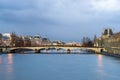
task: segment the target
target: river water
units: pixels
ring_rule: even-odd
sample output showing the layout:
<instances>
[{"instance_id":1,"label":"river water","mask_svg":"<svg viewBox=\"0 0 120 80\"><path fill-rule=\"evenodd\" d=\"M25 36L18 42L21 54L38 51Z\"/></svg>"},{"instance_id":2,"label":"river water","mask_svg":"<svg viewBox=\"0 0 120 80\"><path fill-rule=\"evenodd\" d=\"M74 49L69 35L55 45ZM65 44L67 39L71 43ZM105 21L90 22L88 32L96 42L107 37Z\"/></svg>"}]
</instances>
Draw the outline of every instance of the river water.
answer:
<instances>
[{"instance_id":1,"label":"river water","mask_svg":"<svg viewBox=\"0 0 120 80\"><path fill-rule=\"evenodd\" d=\"M0 54L0 80L120 80L120 59L103 55L97 54Z\"/></svg>"}]
</instances>

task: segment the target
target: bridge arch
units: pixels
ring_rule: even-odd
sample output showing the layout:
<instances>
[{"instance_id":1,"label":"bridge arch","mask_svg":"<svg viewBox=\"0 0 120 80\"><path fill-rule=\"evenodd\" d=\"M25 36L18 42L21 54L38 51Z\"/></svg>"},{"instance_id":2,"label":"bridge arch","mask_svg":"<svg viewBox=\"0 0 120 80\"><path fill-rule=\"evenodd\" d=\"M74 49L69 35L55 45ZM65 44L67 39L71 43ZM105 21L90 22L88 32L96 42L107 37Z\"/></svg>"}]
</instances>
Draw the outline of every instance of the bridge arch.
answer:
<instances>
[{"instance_id":1,"label":"bridge arch","mask_svg":"<svg viewBox=\"0 0 120 80\"><path fill-rule=\"evenodd\" d=\"M25 48L14 48L10 50L7 52L16 53L24 53L26 51L35 51L33 49Z\"/></svg>"}]
</instances>

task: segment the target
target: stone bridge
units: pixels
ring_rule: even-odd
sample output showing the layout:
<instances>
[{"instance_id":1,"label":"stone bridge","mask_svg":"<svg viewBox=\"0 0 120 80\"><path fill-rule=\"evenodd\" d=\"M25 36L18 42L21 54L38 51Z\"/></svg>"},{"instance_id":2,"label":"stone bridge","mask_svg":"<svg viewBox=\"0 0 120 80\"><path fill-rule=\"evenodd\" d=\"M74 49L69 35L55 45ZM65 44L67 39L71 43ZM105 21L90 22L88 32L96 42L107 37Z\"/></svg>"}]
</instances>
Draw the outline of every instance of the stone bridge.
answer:
<instances>
[{"instance_id":1,"label":"stone bridge","mask_svg":"<svg viewBox=\"0 0 120 80\"><path fill-rule=\"evenodd\" d=\"M105 51L105 49L101 47L89 47L75 46L55 46L51 45L53 46L46 46L32 47L12 47L2 48L2 52L13 52L14 53L18 51L35 51L36 53L40 53L42 49L43 50L52 50L50 49L61 50L62 49L69 53L70 52L73 50L78 49L76 50L81 50L92 51L96 53L102 53L100 52Z\"/></svg>"}]
</instances>

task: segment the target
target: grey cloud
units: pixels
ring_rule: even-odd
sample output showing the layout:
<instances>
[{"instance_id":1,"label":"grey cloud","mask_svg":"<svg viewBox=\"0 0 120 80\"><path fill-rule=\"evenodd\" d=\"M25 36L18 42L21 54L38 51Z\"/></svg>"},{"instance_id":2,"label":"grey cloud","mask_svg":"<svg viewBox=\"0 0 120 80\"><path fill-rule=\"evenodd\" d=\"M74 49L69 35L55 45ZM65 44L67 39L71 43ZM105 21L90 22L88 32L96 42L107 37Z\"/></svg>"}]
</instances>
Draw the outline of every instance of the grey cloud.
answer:
<instances>
[{"instance_id":1,"label":"grey cloud","mask_svg":"<svg viewBox=\"0 0 120 80\"><path fill-rule=\"evenodd\" d=\"M19 29L20 31L24 31L30 27L31 30L35 32L48 33L49 35L53 35L57 36L57 35L62 37L63 33L67 33L63 36L68 36L69 34L69 38L75 36L76 38L80 35L77 34L83 35L87 35L88 29L93 32L89 33L89 34L93 34L101 31L103 28L104 27L117 24L118 27L120 25L119 22L120 21L119 16L119 11L110 12L110 11L108 12L96 10L94 9L92 4L90 2L95 0L0 0L0 22L1 26L9 26L15 30ZM72 31L76 32L71 36L72 32ZM96 30L99 29L96 27L100 27L100 30ZM79 30L81 30L86 30L83 32ZM53 32L55 33L57 34L53 34Z\"/></svg>"},{"instance_id":2,"label":"grey cloud","mask_svg":"<svg viewBox=\"0 0 120 80\"><path fill-rule=\"evenodd\" d=\"M81 22L79 21L83 22L83 21L85 22L90 19L94 19L99 18L99 15L96 15L94 11L91 6L90 1L88 0L84 1L86 0L33 0L35 1L31 0L22 0L18 1L14 0L5 0L0 3L2 3L1 8L2 9L4 10L1 10L1 13L4 14L0 16L3 16L7 14L12 15L10 16L13 16L8 19L12 18L14 21L15 17L17 22L18 19L18 21L20 20L27 23L28 20L28 22L31 21L36 22L40 20L41 21L45 19L46 19L46 21L50 20L50 22L53 21L53 23L59 23L63 24L72 23ZM5 16L5 20L6 18L8 16Z\"/></svg>"}]
</instances>

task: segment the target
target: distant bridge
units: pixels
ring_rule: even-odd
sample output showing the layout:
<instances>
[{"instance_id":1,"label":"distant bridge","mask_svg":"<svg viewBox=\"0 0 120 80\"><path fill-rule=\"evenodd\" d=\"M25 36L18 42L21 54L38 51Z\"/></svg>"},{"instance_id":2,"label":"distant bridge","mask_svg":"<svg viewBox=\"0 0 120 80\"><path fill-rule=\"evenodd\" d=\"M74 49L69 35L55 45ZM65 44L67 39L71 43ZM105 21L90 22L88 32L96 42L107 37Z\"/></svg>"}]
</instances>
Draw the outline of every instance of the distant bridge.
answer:
<instances>
[{"instance_id":1,"label":"distant bridge","mask_svg":"<svg viewBox=\"0 0 120 80\"><path fill-rule=\"evenodd\" d=\"M2 48L2 52L14 52L14 53L18 51L35 51L36 53L40 53L42 49L43 50L49 50L53 49L58 50L58 51L62 49L69 53L73 50L77 49L78 50L82 50L93 51L97 53L100 53L105 50L104 48L100 47L91 47L77 46L70 46L56 45L48 45L46 46L32 47L12 47Z\"/></svg>"}]
</instances>

